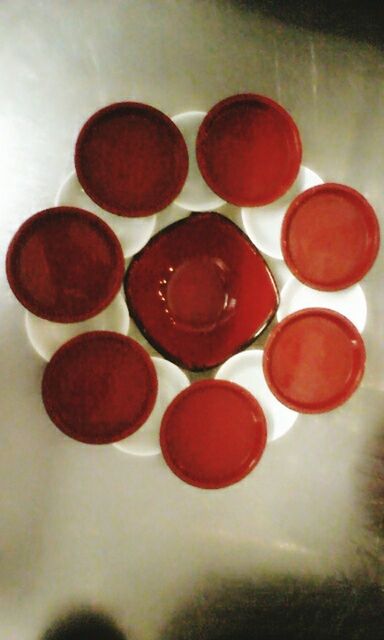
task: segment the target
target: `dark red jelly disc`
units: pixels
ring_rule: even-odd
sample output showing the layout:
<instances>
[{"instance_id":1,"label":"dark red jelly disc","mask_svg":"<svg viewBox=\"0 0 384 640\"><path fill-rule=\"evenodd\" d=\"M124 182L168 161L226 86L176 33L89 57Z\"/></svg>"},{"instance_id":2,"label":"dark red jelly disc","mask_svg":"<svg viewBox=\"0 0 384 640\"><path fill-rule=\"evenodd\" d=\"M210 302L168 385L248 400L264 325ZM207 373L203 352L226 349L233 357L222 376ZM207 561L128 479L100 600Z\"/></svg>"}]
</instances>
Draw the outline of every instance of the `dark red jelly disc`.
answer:
<instances>
[{"instance_id":1,"label":"dark red jelly disc","mask_svg":"<svg viewBox=\"0 0 384 640\"><path fill-rule=\"evenodd\" d=\"M181 133L175 124L162 112L148 105L134 102L123 102L108 106L95 113L84 125L77 140L75 154L75 165L78 178L85 191L100 207L118 215L132 217L141 217L153 214L167 207L176 197L183 187L188 171L188 154L186 145Z\"/></svg>"},{"instance_id":2,"label":"dark red jelly disc","mask_svg":"<svg viewBox=\"0 0 384 640\"><path fill-rule=\"evenodd\" d=\"M377 255L379 247L379 224L373 208L362 195L353 189L343 185L329 183L314 187L300 194L291 204L284 219L282 231L282 250L286 263L295 276L306 284L316 289L332 291L345 288L359 281L371 267Z\"/></svg>"},{"instance_id":3,"label":"dark red jelly disc","mask_svg":"<svg viewBox=\"0 0 384 640\"><path fill-rule=\"evenodd\" d=\"M131 314L142 331L155 348L169 359L191 370L202 370L215 366L248 344L264 329L275 313L278 302L278 293L272 276L259 252L237 226L223 216L215 213L198 213L169 226L155 236L140 253L133 258L127 272L125 283L126 296Z\"/></svg>"},{"instance_id":4,"label":"dark red jelly disc","mask_svg":"<svg viewBox=\"0 0 384 640\"><path fill-rule=\"evenodd\" d=\"M71 207L57 207L37 213L24 222L15 235L8 250L6 264L8 281L16 297L28 310L40 317L51 321L67 323L85 320L102 311L114 298L120 287L124 272L124 259L119 241L108 225L94 214Z\"/></svg>"},{"instance_id":5,"label":"dark red jelly disc","mask_svg":"<svg viewBox=\"0 0 384 640\"><path fill-rule=\"evenodd\" d=\"M260 459L265 447L267 434L266 423L262 409L254 397L239 385L226 381L206 380L195 383L180 393L169 406L162 420L160 435L161 448L167 464L176 475L189 484L205 489L218 489L238 482L252 470Z\"/></svg>"},{"instance_id":6,"label":"dark red jelly disc","mask_svg":"<svg viewBox=\"0 0 384 640\"><path fill-rule=\"evenodd\" d=\"M136 341L117 333L105 331L85 333L64 344L54 355L45 370L42 385L42 396L47 413L56 426L67 435L79 441L91 444L104 444L121 440L136 431L145 421L153 409L157 394L157 379L154 366L148 354Z\"/></svg>"},{"instance_id":7,"label":"dark red jelly disc","mask_svg":"<svg viewBox=\"0 0 384 640\"><path fill-rule=\"evenodd\" d=\"M365 363L365 349L363 341L355 326L341 314L322 308L310 308L289 315L274 328L269 337L264 350L263 366L266 379L271 390L278 399L287 406L302 413L321 413L335 408L345 402L357 388L363 375Z\"/></svg>"},{"instance_id":8,"label":"dark red jelly disc","mask_svg":"<svg viewBox=\"0 0 384 640\"><path fill-rule=\"evenodd\" d=\"M272 100L263 96L252 94L245 94L230 97L216 104L204 119L198 133L196 151L197 159L202 175L212 190L223 199L238 206L254 207L267 204L282 196L293 183L299 171L302 154L301 142L298 130L291 116L278 104Z\"/></svg>"}]
</instances>

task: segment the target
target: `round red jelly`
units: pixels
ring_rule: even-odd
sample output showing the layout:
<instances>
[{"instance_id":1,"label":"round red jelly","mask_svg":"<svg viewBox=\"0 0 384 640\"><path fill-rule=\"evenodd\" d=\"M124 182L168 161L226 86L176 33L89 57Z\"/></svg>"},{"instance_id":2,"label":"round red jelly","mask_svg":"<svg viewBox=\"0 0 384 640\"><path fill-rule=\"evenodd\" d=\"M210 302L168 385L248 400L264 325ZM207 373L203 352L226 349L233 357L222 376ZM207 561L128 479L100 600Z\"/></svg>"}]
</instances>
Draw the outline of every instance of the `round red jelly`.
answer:
<instances>
[{"instance_id":1,"label":"round red jelly","mask_svg":"<svg viewBox=\"0 0 384 640\"><path fill-rule=\"evenodd\" d=\"M81 442L92 444L104 444L121 440L136 431L145 421L153 409L157 394L157 378L154 366L147 352L134 340L114 332L99 331L83 334L64 344L54 355L45 369L42 384L42 397L47 412L54 424L67 435Z\"/></svg>"},{"instance_id":2,"label":"round red jelly","mask_svg":"<svg viewBox=\"0 0 384 640\"><path fill-rule=\"evenodd\" d=\"M362 338L353 324L340 314L325 308L309 308L289 315L273 329L265 346L263 362L264 373L270 389L283 404L301 413L319 413L328 411L337 407L345 402L357 388L363 375L365 364L365 348Z\"/></svg>"},{"instance_id":3,"label":"round red jelly","mask_svg":"<svg viewBox=\"0 0 384 640\"><path fill-rule=\"evenodd\" d=\"M162 420L160 435L160 443L165 460L172 471L180 478L191 485L208 489L217 489L236 483L250 473L260 459L265 447L267 434L265 417L261 408L255 398L239 385L226 381L206 380L195 383L180 393L169 406Z\"/></svg>"},{"instance_id":4,"label":"round red jelly","mask_svg":"<svg viewBox=\"0 0 384 640\"><path fill-rule=\"evenodd\" d=\"M230 97L216 104L209 112L202 123L198 133L196 149L197 160L202 174L210 188L223 199L238 206L253 207L267 204L282 196L296 179L300 166L302 154L301 142L298 130L292 118L279 104L268 98L254 94L243 94Z\"/></svg>"},{"instance_id":5,"label":"round red jelly","mask_svg":"<svg viewBox=\"0 0 384 640\"><path fill-rule=\"evenodd\" d=\"M186 145L181 133L175 124L162 112L148 105L134 102L123 102L110 105L100 110L90 117L81 130L77 140L75 152L75 165L78 178L86 193L102 208L117 215L132 217L141 217L151 215L165 208L174 200L181 190L187 177L188 167L188 154Z\"/></svg>"},{"instance_id":6,"label":"round red jelly","mask_svg":"<svg viewBox=\"0 0 384 640\"><path fill-rule=\"evenodd\" d=\"M15 295L24 307L39 317L56 322L71 323L85 320L102 311L114 298L120 287L124 272L124 259L119 241L108 225L95 215L80 209L69 207L57 207L37 213L24 222L13 238L7 253L6 266L8 281Z\"/></svg>"},{"instance_id":7,"label":"round red jelly","mask_svg":"<svg viewBox=\"0 0 384 640\"><path fill-rule=\"evenodd\" d=\"M373 264L379 250L379 224L373 208L361 194L349 187L339 184L328 183L311 188L299 195L291 204L284 218L281 240L284 259L292 272L299 280L312 287L320 290L335 291L351 286L363 278Z\"/></svg>"}]
</instances>

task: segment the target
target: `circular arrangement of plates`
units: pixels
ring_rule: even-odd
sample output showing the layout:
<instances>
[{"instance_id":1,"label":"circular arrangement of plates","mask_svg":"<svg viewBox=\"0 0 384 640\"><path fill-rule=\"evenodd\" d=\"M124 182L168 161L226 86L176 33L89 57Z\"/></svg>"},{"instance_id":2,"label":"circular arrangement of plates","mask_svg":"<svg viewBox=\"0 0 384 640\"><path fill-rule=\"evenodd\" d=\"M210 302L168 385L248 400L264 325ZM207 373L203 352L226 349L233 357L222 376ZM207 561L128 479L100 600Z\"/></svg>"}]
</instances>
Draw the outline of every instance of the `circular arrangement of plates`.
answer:
<instances>
[{"instance_id":1,"label":"circular arrangement of plates","mask_svg":"<svg viewBox=\"0 0 384 640\"><path fill-rule=\"evenodd\" d=\"M9 286L26 310L25 327L32 347L47 362L42 379L42 401L52 422L63 434L85 444L113 444L121 453L144 457L161 454L169 470L184 482L201 489L221 489L238 482L250 474L272 442L290 432L301 413L323 413L339 407L355 392L363 376L366 356L362 334L368 313L364 291L358 283L372 267L379 249L379 226L374 210L362 195L347 185L324 183L314 171L301 165L302 150L299 132L290 114L272 99L255 94L241 94L224 99L208 111L189 111L170 118L150 105L134 102L112 104L94 113L82 127L75 146L75 168L59 189L55 207L35 214L23 223L11 241L5 262ZM273 258L283 259L293 275L279 292L272 272L259 251ZM244 232L226 216L214 210L227 203L240 207ZM131 334L131 316L140 332L162 357L151 356ZM276 317L263 350L252 345ZM205 372L205 378L191 383L187 371Z\"/></svg>"}]
</instances>

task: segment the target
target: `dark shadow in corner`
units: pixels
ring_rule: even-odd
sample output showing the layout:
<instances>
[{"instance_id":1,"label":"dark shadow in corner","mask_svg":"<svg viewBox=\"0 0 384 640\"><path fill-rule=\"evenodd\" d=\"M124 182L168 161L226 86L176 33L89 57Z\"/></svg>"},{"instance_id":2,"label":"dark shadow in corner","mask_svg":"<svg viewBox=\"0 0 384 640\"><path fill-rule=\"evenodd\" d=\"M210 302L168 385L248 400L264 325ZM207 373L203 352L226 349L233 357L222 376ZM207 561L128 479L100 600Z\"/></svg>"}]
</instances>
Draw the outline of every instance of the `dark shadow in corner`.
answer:
<instances>
[{"instance_id":1,"label":"dark shadow in corner","mask_svg":"<svg viewBox=\"0 0 384 640\"><path fill-rule=\"evenodd\" d=\"M127 636L118 628L113 619L103 613L97 612L90 609L83 608L78 610L59 619L53 623L40 639L43 640L128 640Z\"/></svg>"},{"instance_id":2,"label":"dark shadow in corner","mask_svg":"<svg viewBox=\"0 0 384 640\"><path fill-rule=\"evenodd\" d=\"M263 13L274 17L284 22L294 24L298 26L353 39L365 41L384 49L384 8L382 2L374 0L357 1L353 0L231 0L229 1L243 11L249 11L258 10Z\"/></svg>"},{"instance_id":3,"label":"dark shadow in corner","mask_svg":"<svg viewBox=\"0 0 384 640\"><path fill-rule=\"evenodd\" d=\"M368 507L373 529L384 545L384 436L382 435L376 439L374 447L372 447L372 463L367 490L369 497Z\"/></svg>"},{"instance_id":4,"label":"dark shadow in corner","mask_svg":"<svg viewBox=\"0 0 384 640\"><path fill-rule=\"evenodd\" d=\"M160 640L353 640L365 640L382 636L384 595L378 585L344 580L336 581L313 582L306 580L283 578L258 583L229 581L216 588L212 587L200 590L191 601L184 604L174 615L160 635Z\"/></svg>"},{"instance_id":5,"label":"dark shadow in corner","mask_svg":"<svg viewBox=\"0 0 384 640\"><path fill-rule=\"evenodd\" d=\"M384 434L380 433L370 442L365 456L359 464L360 475L359 478L359 484L362 507L364 509L366 516L367 531L370 536L367 541L367 548L364 549L367 553L373 569L373 575L382 580L384 577Z\"/></svg>"}]
</instances>

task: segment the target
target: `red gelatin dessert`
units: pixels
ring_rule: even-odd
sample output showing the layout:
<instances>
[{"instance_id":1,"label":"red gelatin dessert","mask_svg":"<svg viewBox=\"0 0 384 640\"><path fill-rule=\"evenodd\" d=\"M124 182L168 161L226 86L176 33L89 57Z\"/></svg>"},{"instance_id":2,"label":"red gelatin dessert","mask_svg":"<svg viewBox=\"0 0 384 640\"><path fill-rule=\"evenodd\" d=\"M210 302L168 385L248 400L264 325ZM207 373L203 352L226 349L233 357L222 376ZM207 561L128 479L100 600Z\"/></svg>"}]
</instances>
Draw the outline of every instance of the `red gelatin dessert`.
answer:
<instances>
[{"instance_id":1,"label":"red gelatin dessert","mask_svg":"<svg viewBox=\"0 0 384 640\"><path fill-rule=\"evenodd\" d=\"M267 325L274 315L278 304L278 292L272 276L259 252L238 227L222 215L215 213L196 213L185 219L169 226L152 238L145 248L133 258L126 275L125 288L129 310L136 323L151 344L167 358L190 370L202 370L214 367L252 342Z\"/></svg>"},{"instance_id":2,"label":"red gelatin dessert","mask_svg":"<svg viewBox=\"0 0 384 640\"><path fill-rule=\"evenodd\" d=\"M340 314L325 308L310 308L289 315L275 327L271 333L265 346L263 361L264 374L271 390L281 403L301 413L322 413L335 408L344 403L358 387L364 371L365 363L365 348L362 338L353 324Z\"/></svg>"},{"instance_id":3,"label":"red gelatin dessert","mask_svg":"<svg viewBox=\"0 0 384 640\"><path fill-rule=\"evenodd\" d=\"M57 207L37 213L24 222L13 238L7 253L6 266L8 281L15 295L24 307L39 317L56 322L71 323L85 320L102 311L114 298L120 287L124 272L124 259L119 241L108 225L95 215L80 209L69 207Z\"/></svg>"},{"instance_id":4,"label":"red gelatin dessert","mask_svg":"<svg viewBox=\"0 0 384 640\"><path fill-rule=\"evenodd\" d=\"M284 195L296 178L300 167L302 152L299 132L291 116L278 104L269 98L254 94L243 94L230 97L216 104L208 113L199 129L196 146L196 155L200 170L209 187L223 199L238 206L251 207L265 205Z\"/></svg>"},{"instance_id":5,"label":"red gelatin dessert","mask_svg":"<svg viewBox=\"0 0 384 640\"><path fill-rule=\"evenodd\" d=\"M175 124L162 112L148 105L134 102L124 102L110 105L95 113L84 125L77 140L75 152L75 165L78 178L82 186L91 199L104 209L118 215L130 217L141 217L151 215L165 208L177 197L185 182L188 170L188 154L186 145L181 133Z\"/></svg>"},{"instance_id":6,"label":"red gelatin dessert","mask_svg":"<svg viewBox=\"0 0 384 640\"><path fill-rule=\"evenodd\" d=\"M334 291L351 286L364 277L373 264L379 250L379 224L373 208L361 194L349 187L339 184L327 183L312 188L299 195L289 207L283 222L281 246L285 261L292 272L297 278L309 286L319 290Z\"/></svg>"},{"instance_id":7,"label":"red gelatin dessert","mask_svg":"<svg viewBox=\"0 0 384 640\"><path fill-rule=\"evenodd\" d=\"M117 333L105 331L99 331L83 334L64 344L54 355L45 370L42 385L42 397L47 412L54 424L67 435L81 442L92 444L104 444L114 442L124 438L136 431L145 421L153 409L157 394L157 379L154 366L148 354L136 341Z\"/></svg>"},{"instance_id":8,"label":"red gelatin dessert","mask_svg":"<svg viewBox=\"0 0 384 640\"><path fill-rule=\"evenodd\" d=\"M209 489L218 489L238 482L252 470L260 459L264 450L267 436L266 423L262 409L254 397L239 385L226 381L206 380L193 384L178 395L169 406L162 420L160 435L160 441L163 455L170 469L182 480L197 487Z\"/></svg>"}]
</instances>

